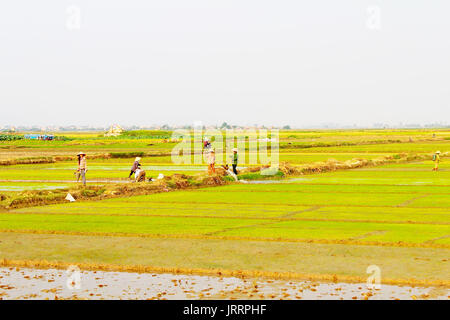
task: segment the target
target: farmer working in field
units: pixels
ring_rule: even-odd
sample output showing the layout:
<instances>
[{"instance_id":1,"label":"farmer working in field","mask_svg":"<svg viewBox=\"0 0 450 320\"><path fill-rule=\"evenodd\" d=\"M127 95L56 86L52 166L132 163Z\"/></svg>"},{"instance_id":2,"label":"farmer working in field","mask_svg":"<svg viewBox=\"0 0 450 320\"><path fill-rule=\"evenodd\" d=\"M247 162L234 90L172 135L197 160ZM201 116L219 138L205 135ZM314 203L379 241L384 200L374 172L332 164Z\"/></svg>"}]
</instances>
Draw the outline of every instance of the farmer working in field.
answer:
<instances>
[{"instance_id":1,"label":"farmer working in field","mask_svg":"<svg viewBox=\"0 0 450 320\"><path fill-rule=\"evenodd\" d=\"M130 179L133 174L135 174L135 179L136 179L138 175L136 173L137 170L140 169L140 162L141 158L140 157L136 157L134 162L131 168L131 170L128 178Z\"/></svg>"},{"instance_id":2,"label":"farmer working in field","mask_svg":"<svg viewBox=\"0 0 450 320\"><path fill-rule=\"evenodd\" d=\"M434 166L433 171L438 171L439 164L440 160L440 151L435 151L437 152L433 155L433 159L432 159L435 163L435 168Z\"/></svg>"},{"instance_id":3,"label":"farmer working in field","mask_svg":"<svg viewBox=\"0 0 450 320\"><path fill-rule=\"evenodd\" d=\"M211 149L208 154L207 156L208 170L209 175L215 173L215 153L214 149Z\"/></svg>"},{"instance_id":4,"label":"farmer working in field","mask_svg":"<svg viewBox=\"0 0 450 320\"><path fill-rule=\"evenodd\" d=\"M235 148L233 150L232 162L233 172L236 176L238 174L237 170L238 158L238 150L239 149Z\"/></svg>"},{"instance_id":5,"label":"farmer working in field","mask_svg":"<svg viewBox=\"0 0 450 320\"><path fill-rule=\"evenodd\" d=\"M135 182L145 182L146 174L145 170L143 170L139 167L140 168L136 169L135 176Z\"/></svg>"},{"instance_id":6,"label":"farmer working in field","mask_svg":"<svg viewBox=\"0 0 450 320\"><path fill-rule=\"evenodd\" d=\"M83 185L85 186L86 184L86 173L87 169L86 160L86 154L82 152L81 151L78 155L80 156L80 158L78 170L80 173L82 180Z\"/></svg>"},{"instance_id":7,"label":"farmer working in field","mask_svg":"<svg viewBox=\"0 0 450 320\"><path fill-rule=\"evenodd\" d=\"M74 174L75 174L77 182L79 182L81 176L80 169L81 155L79 154L77 155L78 165L77 170L76 170Z\"/></svg>"}]
</instances>

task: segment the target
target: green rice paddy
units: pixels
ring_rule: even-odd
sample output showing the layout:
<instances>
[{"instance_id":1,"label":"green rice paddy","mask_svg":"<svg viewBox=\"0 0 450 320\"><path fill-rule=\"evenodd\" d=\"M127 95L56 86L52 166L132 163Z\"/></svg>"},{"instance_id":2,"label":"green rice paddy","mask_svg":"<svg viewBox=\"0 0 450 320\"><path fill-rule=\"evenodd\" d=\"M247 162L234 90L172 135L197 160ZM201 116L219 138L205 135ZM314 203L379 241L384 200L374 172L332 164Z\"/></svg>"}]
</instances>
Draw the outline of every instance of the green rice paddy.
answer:
<instances>
[{"instance_id":1,"label":"green rice paddy","mask_svg":"<svg viewBox=\"0 0 450 320\"><path fill-rule=\"evenodd\" d=\"M261 183L233 183L225 186L193 189L138 196L30 207L0 212L0 258L41 259L77 262L130 263L152 253L139 248L139 243L153 242L157 256L149 262L159 266L180 267L238 268L276 271L309 272L320 274L363 275L367 266L374 263L384 267L392 277L449 280L450 233L450 165L444 157L438 172L431 171L433 164L430 160L300 176ZM280 132L281 144L289 147L281 149L280 160L295 164L306 164L334 159L342 161L358 158L371 159L404 152L429 154L437 150L448 151L450 131L440 130L433 138L430 131L302 131ZM76 164L70 160L46 164L0 166L0 193L27 190L49 190L73 187ZM87 152L122 151L169 151L173 145L157 140L104 140L89 135L53 145L19 141L8 142L22 148L9 150L11 154L39 150L55 154L68 154L80 148ZM88 159L88 183L100 184L109 180L126 180L133 159ZM148 175L183 173L189 175L203 174L206 165L173 165L169 155L153 157L143 157L142 164ZM55 247L70 246L74 251L56 251L50 247L27 249L20 242L33 233L43 233L46 241L57 243ZM128 255L108 245L108 236L121 248L130 240L134 248ZM381 143L317 147L317 142L330 143L337 142L362 143L377 140ZM270 256L270 269L259 254L274 249ZM341 262L338 269L332 266L335 250L339 251ZM94 255L85 245L96 242L98 249ZM240 254L231 258L222 252L235 251L238 246ZM420 260L425 251L437 259ZM71 240L82 236L81 248ZM300 264L291 260L297 255L303 260ZM202 255L202 262L192 256L196 252ZM371 252L376 256L370 262L367 255ZM17 247L17 253L4 243ZM2 158L9 151L1 149ZM170 252L176 252L184 258L176 257ZM309 143L311 147L299 147ZM313 267L307 261L315 261ZM84 141L86 145L75 144ZM392 143L387 140L402 141Z\"/></svg>"},{"instance_id":2,"label":"green rice paddy","mask_svg":"<svg viewBox=\"0 0 450 320\"><path fill-rule=\"evenodd\" d=\"M352 170L316 175L300 183L248 184L230 185L219 187L113 199L96 202L81 202L15 210L0 217L0 229L26 229L59 231L151 234L156 235L239 236L237 237L316 240L350 240L392 242L450 244L450 196L449 171L432 172L421 163L414 165L385 166L370 170ZM419 186L414 182L428 175L426 186ZM403 171L404 167L417 169Z\"/></svg>"}]
</instances>

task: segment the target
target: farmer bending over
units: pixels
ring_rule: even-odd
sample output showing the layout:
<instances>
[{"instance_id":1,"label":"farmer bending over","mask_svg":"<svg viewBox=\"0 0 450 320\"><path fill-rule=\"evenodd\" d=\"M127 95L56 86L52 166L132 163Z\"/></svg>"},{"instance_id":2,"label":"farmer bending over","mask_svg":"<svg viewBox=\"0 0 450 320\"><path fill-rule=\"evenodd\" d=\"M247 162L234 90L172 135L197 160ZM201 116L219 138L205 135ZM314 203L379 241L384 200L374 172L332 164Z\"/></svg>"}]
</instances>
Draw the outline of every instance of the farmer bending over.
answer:
<instances>
[{"instance_id":1,"label":"farmer bending over","mask_svg":"<svg viewBox=\"0 0 450 320\"><path fill-rule=\"evenodd\" d=\"M135 182L145 182L146 174L145 170L143 170L139 168L138 168L135 173Z\"/></svg>"},{"instance_id":2,"label":"farmer bending over","mask_svg":"<svg viewBox=\"0 0 450 320\"><path fill-rule=\"evenodd\" d=\"M141 168L139 167L141 166L139 162L140 162L141 158L140 157L136 157L134 162L131 168L131 170L128 178L130 179L133 174L135 174L135 178L137 178L136 171Z\"/></svg>"}]
</instances>

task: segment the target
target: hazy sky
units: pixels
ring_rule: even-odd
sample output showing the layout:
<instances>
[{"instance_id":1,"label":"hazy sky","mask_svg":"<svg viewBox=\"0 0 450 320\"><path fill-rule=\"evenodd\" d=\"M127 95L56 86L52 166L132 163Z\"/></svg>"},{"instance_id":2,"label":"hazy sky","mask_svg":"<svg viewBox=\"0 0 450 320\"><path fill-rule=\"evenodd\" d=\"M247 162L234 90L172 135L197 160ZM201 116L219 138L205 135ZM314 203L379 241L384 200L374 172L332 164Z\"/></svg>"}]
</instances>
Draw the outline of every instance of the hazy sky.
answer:
<instances>
[{"instance_id":1,"label":"hazy sky","mask_svg":"<svg viewBox=\"0 0 450 320\"><path fill-rule=\"evenodd\" d=\"M124 125L177 124L192 124L197 120L209 125L225 122L234 124L305 125L329 122L347 124L450 122L450 2L446 0L421 1L311 0L253 0L71 0L16 0L0 2L0 125L69 125L103 125L117 122Z\"/></svg>"}]
</instances>

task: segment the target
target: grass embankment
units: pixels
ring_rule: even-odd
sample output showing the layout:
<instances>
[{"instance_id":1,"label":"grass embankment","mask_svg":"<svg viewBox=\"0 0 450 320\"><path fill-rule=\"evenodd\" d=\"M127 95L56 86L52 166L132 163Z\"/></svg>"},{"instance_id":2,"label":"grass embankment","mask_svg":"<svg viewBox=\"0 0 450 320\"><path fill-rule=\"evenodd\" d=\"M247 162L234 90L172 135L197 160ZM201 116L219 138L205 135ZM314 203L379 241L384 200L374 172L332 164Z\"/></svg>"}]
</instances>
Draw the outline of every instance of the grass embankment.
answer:
<instances>
[{"instance_id":1,"label":"grass embankment","mask_svg":"<svg viewBox=\"0 0 450 320\"><path fill-rule=\"evenodd\" d=\"M155 193L171 191L181 189L204 187L216 185L222 185L227 183L223 175L209 176L202 175L190 176L179 174L174 174L170 176L166 176L162 179L152 182L130 183L114 183L83 186L79 184L68 185L67 188L59 188L52 190L28 190L20 192L2 192L0 195L0 209L6 210L13 208L36 206L40 206L57 203L62 203L66 202L65 198L68 192L78 201L87 200L91 201L109 199L107 198L127 197L135 195L147 195Z\"/></svg>"}]
</instances>

